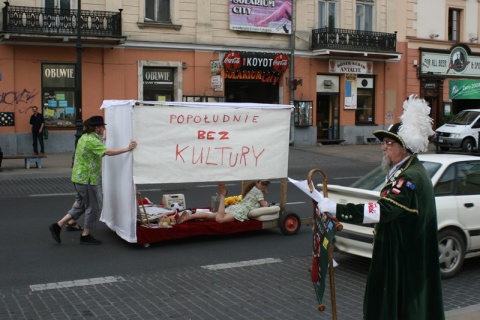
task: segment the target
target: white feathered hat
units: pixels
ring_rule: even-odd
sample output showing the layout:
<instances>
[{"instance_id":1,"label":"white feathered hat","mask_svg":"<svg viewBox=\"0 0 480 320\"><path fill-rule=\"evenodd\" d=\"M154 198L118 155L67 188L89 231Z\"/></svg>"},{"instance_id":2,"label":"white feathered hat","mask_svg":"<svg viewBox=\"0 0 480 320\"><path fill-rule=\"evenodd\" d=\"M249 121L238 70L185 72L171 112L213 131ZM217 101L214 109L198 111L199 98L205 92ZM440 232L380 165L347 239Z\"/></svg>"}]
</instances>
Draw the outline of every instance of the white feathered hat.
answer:
<instances>
[{"instance_id":1,"label":"white feathered hat","mask_svg":"<svg viewBox=\"0 0 480 320\"><path fill-rule=\"evenodd\" d=\"M433 120L429 115L430 113L430 108L425 100L411 94L408 99L404 102L403 107L404 111L400 118L401 122L390 126L388 130L376 130L372 132L381 142L386 137L388 137L400 144L406 150L413 154L428 151L429 137L435 133L432 128Z\"/></svg>"}]
</instances>

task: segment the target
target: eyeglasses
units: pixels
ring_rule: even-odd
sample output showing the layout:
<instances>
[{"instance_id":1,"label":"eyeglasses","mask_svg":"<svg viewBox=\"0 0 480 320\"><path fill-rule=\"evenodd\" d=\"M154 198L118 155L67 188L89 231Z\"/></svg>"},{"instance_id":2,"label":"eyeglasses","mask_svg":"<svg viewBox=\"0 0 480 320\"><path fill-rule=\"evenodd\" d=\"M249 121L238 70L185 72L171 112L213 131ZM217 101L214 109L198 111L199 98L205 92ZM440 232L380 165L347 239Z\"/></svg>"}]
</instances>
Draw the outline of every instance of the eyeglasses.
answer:
<instances>
[{"instance_id":1,"label":"eyeglasses","mask_svg":"<svg viewBox=\"0 0 480 320\"><path fill-rule=\"evenodd\" d=\"M260 182L262 184L260 185L267 186L271 183L268 181L264 181Z\"/></svg>"},{"instance_id":2,"label":"eyeglasses","mask_svg":"<svg viewBox=\"0 0 480 320\"><path fill-rule=\"evenodd\" d=\"M392 145L393 144L397 142L393 141L387 141L383 140L381 143L382 146L387 146L387 147Z\"/></svg>"}]
</instances>

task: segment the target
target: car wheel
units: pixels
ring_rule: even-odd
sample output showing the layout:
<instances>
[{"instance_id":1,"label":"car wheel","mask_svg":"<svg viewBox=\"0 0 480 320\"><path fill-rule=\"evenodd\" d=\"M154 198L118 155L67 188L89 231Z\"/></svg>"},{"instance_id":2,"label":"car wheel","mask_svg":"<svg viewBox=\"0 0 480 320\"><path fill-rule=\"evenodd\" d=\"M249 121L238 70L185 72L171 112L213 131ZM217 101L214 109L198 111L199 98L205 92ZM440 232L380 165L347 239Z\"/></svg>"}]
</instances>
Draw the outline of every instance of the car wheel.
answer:
<instances>
[{"instance_id":1,"label":"car wheel","mask_svg":"<svg viewBox=\"0 0 480 320\"><path fill-rule=\"evenodd\" d=\"M292 212L288 213L286 213L281 216L279 223L279 227L281 231L284 235L294 235L298 233L301 227L301 221L300 217L296 214Z\"/></svg>"},{"instance_id":2,"label":"car wheel","mask_svg":"<svg viewBox=\"0 0 480 320\"><path fill-rule=\"evenodd\" d=\"M475 146L475 141L472 139L469 138L464 141L463 140L462 146L462 150L466 152L472 152Z\"/></svg>"},{"instance_id":3,"label":"car wheel","mask_svg":"<svg viewBox=\"0 0 480 320\"><path fill-rule=\"evenodd\" d=\"M463 239L459 232L452 230L443 230L438 233L439 256L441 275L443 279L453 278L459 271L463 264L465 253L465 244Z\"/></svg>"},{"instance_id":4,"label":"car wheel","mask_svg":"<svg viewBox=\"0 0 480 320\"><path fill-rule=\"evenodd\" d=\"M448 147L440 147L440 150L443 151L448 151L451 149Z\"/></svg>"}]
</instances>

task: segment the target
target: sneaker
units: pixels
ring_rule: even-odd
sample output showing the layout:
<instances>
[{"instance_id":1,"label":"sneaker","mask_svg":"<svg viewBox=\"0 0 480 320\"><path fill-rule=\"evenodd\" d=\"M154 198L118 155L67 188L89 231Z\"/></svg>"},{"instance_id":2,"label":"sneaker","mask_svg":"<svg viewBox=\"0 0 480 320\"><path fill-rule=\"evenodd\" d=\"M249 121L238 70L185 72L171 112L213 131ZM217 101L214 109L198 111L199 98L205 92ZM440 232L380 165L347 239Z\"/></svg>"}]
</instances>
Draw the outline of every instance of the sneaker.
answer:
<instances>
[{"instance_id":1,"label":"sneaker","mask_svg":"<svg viewBox=\"0 0 480 320\"><path fill-rule=\"evenodd\" d=\"M102 243L103 242L94 238L90 235L84 236L82 235L80 238L80 242L81 244L90 245L101 245Z\"/></svg>"},{"instance_id":2,"label":"sneaker","mask_svg":"<svg viewBox=\"0 0 480 320\"><path fill-rule=\"evenodd\" d=\"M54 224L50 225L49 229L51 233L53 238L57 243L61 243L60 233L61 231L61 227L56 223L52 223Z\"/></svg>"}]
</instances>

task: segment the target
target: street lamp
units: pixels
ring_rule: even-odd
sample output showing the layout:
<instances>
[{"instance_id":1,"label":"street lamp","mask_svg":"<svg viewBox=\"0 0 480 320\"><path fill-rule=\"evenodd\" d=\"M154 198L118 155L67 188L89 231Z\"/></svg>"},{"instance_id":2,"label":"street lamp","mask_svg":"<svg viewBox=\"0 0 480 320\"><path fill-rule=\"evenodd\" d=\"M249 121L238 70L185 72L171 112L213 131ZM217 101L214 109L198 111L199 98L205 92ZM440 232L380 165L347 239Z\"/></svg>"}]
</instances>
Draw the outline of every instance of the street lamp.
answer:
<instances>
[{"instance_id":1,"label":"street lamp","mask_svg":"<svg viewBox=\"0 0 480 320\"><path fill-rule=\"evenodd\" d=\"M77 42L76 47L77 57L75 78L76 94L76 108L75 112L76 118L75 125L76 129L75 140L75 149L79 139L83 133L82 107L82 53L81 30L81 0L78 0L77 13Z\"/></svg>"}]
</instances>

